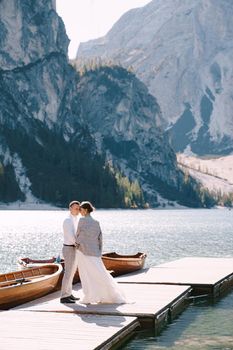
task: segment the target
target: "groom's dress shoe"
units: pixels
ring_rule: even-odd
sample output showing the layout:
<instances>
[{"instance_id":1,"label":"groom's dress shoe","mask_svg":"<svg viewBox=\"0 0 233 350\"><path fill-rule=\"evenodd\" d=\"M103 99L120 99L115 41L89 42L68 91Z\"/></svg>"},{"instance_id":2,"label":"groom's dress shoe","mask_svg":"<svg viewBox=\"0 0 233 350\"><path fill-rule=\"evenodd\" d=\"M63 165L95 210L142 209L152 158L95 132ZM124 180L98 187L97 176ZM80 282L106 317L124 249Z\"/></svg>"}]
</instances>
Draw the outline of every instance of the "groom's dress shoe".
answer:
<instances>
[{"instance_id":1,"label":"groom's dress shoe","mask_svg":"<svg viewBox=\"0 0 233 350\"><path fill-rule=\"evenodd\" d=\"M67 298L69 298L73 300L79 300L81 298L76 297L72 295L71 295Z\"/></svg>"},{"instance_id":2,"label":"groom's dress shoe","mask_svg":"<svg viewBox=\"0 0 233 350\"><path fill-rule=\"evenodd\" d=\"M75 303L75 300L74 300L69 297L63 297L65 298L61 298L60 301L62 303Z\"/></svg>"}]
</instances>

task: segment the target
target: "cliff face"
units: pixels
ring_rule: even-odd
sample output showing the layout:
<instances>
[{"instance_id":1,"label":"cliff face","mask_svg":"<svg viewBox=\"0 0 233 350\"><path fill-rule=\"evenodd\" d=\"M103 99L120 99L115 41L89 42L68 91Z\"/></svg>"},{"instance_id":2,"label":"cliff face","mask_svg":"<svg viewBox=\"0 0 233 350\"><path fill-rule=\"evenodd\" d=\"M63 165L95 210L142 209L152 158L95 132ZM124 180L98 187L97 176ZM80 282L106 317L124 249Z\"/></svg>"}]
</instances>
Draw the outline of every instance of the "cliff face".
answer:
<instances>
[{"instance_id":1,"label":"cliff face","mask_svg":"<svg viewBox=\"0 0 233 350\"><path fill-rule=\"evenodd\" d=\"M30 64L35 64L38 60L42 60L52 53L62 53L66 56L69 41L66 35L63 22L57 15L52 1L40 0L36 2L25 0L27 1L12 0L8 1L2 0L0 3L0 26L1 30L0 35L1 50L0 55L1 70L12 70L16 68L24 67Z\"/></svg>"},{"instance_id":2,"label":"cliff face","mask_svg":"<svg viewBox=\"0 0 233 350\"><path fill-rule=\"evenodd\" d=\"M233 122L232 111L233 107L232 94L233 85L232 78L233 67L232 69L233 53L232 44L233 28L231 23L233 15L233 2L229 0L198 0L194 1L186 0L154 0L142 8L132 10L122 16L105 37L81 44L78 51L77 58L82 59L89 59L93 57L104 57L119 62L126 67L132 66L136 74L145 84L151 93L156 97L165 121L164 128L169 127L174 147L177 151L190 150L197 154L230 154L233 149Z\"/></svg>"},{"instance_id":3,"label":"cliff face","mask_svg":"<svg viewBox=\"0 0 233 350\"><path fill-rule=\"evenodd\" d=\"M160 109L154 97L149 94L145 85L125 69L117 67L97 67L81 75L69 64L67 57L68 40L63 23L55 12L54 1L44 0L33 1L29 0L0 0L0 87L1 91L0 112L0 201L10 202L19 199L34 203L38 199L64 206L74 197L81 200L90 199L96 206L109 207L125 207L125 193L116 181L114 172L116 167L133 181L137 179L143 187L144 195L151 206L158 205L157 192L167 198L183 200L189 206L188 200L180 195L184 177L177 167L175 155L169 144L166 136L160 127L164 123ZM105 163L111 164L111 170ZM198 198L195 205L200 202Z\"/></svg>"},{"instance_id":4,"label":"cliff face","mask_svg":"<svg viewBox=\"0 0 233 350\"><path fill-rule=\"evenodd\" d=\"M182 175L178 170L176 164L176 157L174 152L171 148L166 136L161 128L162 120L160 109L154 97L148 93L148 91L144 84L137 79L135 75L124 69L116 66L110 67L104 66L97 69L89 71L81 77L80 81L77 86L79 94L82 118L86 120L101 152L106 154L106 158L125 173L131 178L140 180L147 196L156 203L156 189L159 193L161 182L178 190L179 182L182 181Z\"/></svg>"},{"instance_id":5,"label":"cliff face","mask_svg":"<svg viewBox=\"0 0 233 350\"><path fill-rule=\"evenodd\" d=\"M34 119L43 123L49 128L59 125L64 124L63 134L68 140L72 131L74 120L78 122L74 107L76 86L75 75L67 60L67 50L69 41L66 35L64 25L62 21L55 12L53 2L40 0L36 2L35 1L0 1L0 28L1 26L0 39L1 48L0 55L0 79L2 98L0 102L1 106L0 112L2 124L8 124L12 127L18 123L25 127L29 125L31 120Z\"/></svg>"},{"instance_id":6,"label":"cliff face","mask_svg":"<svg viewBox=\"0 0 233 350\"><path fill-rule=\"evenodd\" d=\"M89 198L95 201L96 205L106 206L111 205L111 199L105 200L104 196L98 196L95 189L94 180L87 176L80 178L84 171L92 173L95 168L95 173L109 180L109 187L112 197L116 196L116 202L120 206L121 200L117 192L117 187L112 175L107 172L101 159L92 160L97 151L95 143L79 114L77 90L78 75L70 65L67 58L67 49L69 41L66 35L64 25L54 9L54 1L42 0L35 1L1 0L0 5L0 86L1 91L0 110L0 161L1 165L0 188L1 196L0 201L11 201L18 200L35 201L39 198L60 205L66 205L71 198ZM80 165L87 158L82 169Z\"/></svg>"}]
</instances>

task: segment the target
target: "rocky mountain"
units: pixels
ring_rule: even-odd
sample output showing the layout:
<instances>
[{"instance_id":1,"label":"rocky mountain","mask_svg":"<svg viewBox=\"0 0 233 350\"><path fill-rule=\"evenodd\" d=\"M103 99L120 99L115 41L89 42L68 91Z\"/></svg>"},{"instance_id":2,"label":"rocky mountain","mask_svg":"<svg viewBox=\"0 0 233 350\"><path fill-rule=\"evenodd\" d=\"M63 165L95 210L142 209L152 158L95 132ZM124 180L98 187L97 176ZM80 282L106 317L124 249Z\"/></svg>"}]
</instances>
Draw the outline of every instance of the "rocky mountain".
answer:
<instances>
[{"instance_id":1,"label":"rocky mountain","mask_svg":"<svg viewBox=\"0 0 233 350\"><path fill-rule=\"evenodd\" d=\"M146 200L151 207L159 205L159 196L191 206L201 206L205 204L194 181L187 178L177 166L176 157L161 127L163 120L159 105L143 83L132 73L120 67L98 66L78 71L70 65L67 55L68 40L62 20L56 13L54 1L44 0L30 1L0 0L0 89L1 93L0 108L0 201L9 202L18 200L31 202L42 201L64 206L73 198L92 200L97 207L117 207L144 206Z\"/></svg>"},{"instance_id":2,"label":"rocky mountain","mask_svg":"<svg viewBox=\"0 0 233 350\"><path fill-rule=\"evenodd\" d=\"M79 102L81 115L86 121L89 126L91 133L95 138L101 154L105 153L107 161L124 174L131 179L137 179L143 187L146 198L149 203L157 203L157 193L160 192L165 198L169 198L169 190L172 195L172 199L180 199L179 189L183 181L183 175L178 169L176 162L176 156L169 143L167 137L161 128L162 118L160 109L154 97L148 93L148 91L144 84L137 79L134 74L121 67L115 66L112 67L103 65L86 71L81 77L77 87L79 95ZM177 197L173 194L175 190Z\"/></svg>"},{"instance_id":3,"label":"rocky mountain","mask_svg":"<svg viewBox=\"0 0 233 350\"><path fill-rule=\"evenodd\" d=\"M0 89L1 93L0 106L0 201L9 202L18 200L32 202L38 202L42 200L64 206L73 198L83 199L88 198L99 206L120 206L124 203L113 174L105 167L104 159L98 155L95 143L78 110L77 86L78 76L68 62L67 51L69 41L66 34L64 25L60 17L56 14L54 1L42 0L35 1L0 0Z\"/></svg>"},{"instance_id":4,"label":"rocky mountain","mask_svg":"<svg viewBox=\"0 0 233 350\"><path fill-rule=\"evenodd\" d=\"M233 150L233 101L232 97L233 83L233 49L232 45L233 29L231 22L233 17L233 2L229 0L153 0L148 4L141 8L131 10L124 15L120 19L104 37L81 44L78 50L77 58L82 60L97 57L108 59L121 63L125 67L132 67L137 76L142 80L157 100L165 120L164 128L167 128L176 151L190 151L196 154L230 154Z\"/></svg>"}]
</instances>

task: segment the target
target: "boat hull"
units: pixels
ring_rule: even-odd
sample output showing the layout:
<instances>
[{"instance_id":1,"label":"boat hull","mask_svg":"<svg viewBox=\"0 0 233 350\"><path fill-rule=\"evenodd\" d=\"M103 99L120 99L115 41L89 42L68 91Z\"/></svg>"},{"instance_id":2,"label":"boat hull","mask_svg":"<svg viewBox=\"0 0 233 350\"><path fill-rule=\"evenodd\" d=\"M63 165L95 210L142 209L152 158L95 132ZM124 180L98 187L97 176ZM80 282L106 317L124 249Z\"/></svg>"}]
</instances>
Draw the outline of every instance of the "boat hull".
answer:
<instances>
[{"instance_id":1,"label":"boat hull","mask_svg":"<svg viewBox=\"0 0 233 350\"><path fill-rule=\"evenodd\" d=\"M110 253L107 253L102 255L102 259L106 269L112 271L112 275L114 276L118 276L136 271L141 269L144 267L146 256L146 255L147 254L138 252L137 254L133 255L120 255L114 252Z\"/></svg>"},{"instance_id":2,"label":"boat hull","mask_svg":"<svg viewBox=\"0 0 233 350\"><path fill-rule=\"evenodd\" d=\"M5 310L38 298L50 293L56 290L60 275L62 271L62 266L55 264L50 264L39 267L36 267L4 274L0 274L0 309Z\"/></svg>"}]
</instances>

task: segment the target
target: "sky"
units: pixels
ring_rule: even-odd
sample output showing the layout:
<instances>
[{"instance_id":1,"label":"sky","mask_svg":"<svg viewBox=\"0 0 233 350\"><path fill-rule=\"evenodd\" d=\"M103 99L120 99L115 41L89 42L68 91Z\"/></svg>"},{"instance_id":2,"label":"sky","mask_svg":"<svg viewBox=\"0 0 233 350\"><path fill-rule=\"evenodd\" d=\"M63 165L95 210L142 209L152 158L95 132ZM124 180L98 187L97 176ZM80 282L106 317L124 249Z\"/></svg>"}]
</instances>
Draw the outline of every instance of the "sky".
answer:
<instances>
[{"instance_id":1,"label":"sky","mask_svg":"<svg viewBox=\"0 0 233 350\"><path fill-rule=\"evenodd\" d=\"M56 8L57 12L62 19L65 25L67 34L71 41L69 45L69 58L75 58L79 44L79 43L98 38L105 35L110 30L113 25L124 13L133 8L140 7L148 4L152 0L56 0Z\"/></svg>"}]
</instances>

